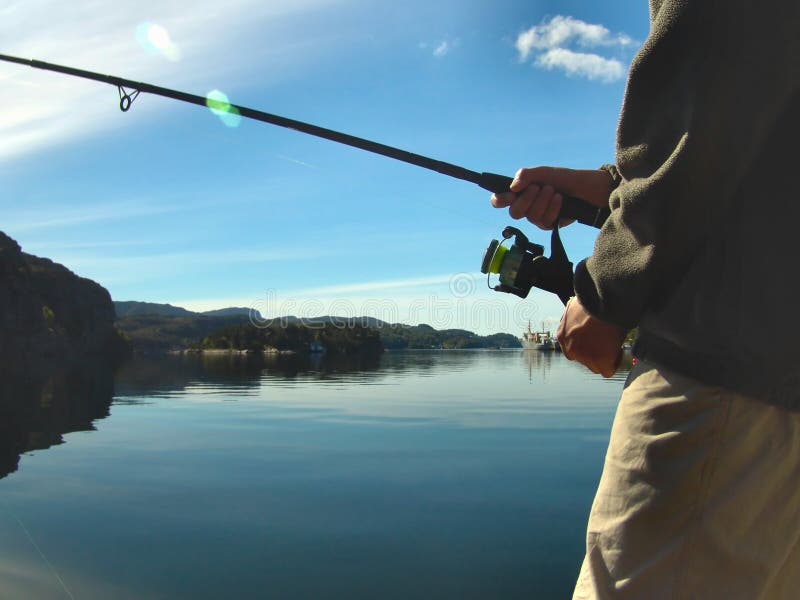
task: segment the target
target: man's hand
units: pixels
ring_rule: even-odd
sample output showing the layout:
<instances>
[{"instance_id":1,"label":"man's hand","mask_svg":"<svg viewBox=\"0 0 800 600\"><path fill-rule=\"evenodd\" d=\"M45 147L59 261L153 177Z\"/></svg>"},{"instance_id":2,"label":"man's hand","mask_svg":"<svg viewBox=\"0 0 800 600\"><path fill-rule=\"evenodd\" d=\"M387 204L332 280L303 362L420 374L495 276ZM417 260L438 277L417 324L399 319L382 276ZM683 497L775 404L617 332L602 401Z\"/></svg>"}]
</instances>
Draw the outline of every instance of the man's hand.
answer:
<instances>
[{"instance_id":1,"label":"man's hand","mask_svg":"<svg viewBox=\"0 0 800 600\"><path fill-rule=\"evenodd\" d=\"M573 297L568 303L558 328L557 337L563 353L570 360L576 360L584 365L594 372L607 378L612 376L617 370L621 359L621 347L627 333L615 326L595 318L586 311L577 297Z\"/></svg>"},{"instance_id":2,"label":"man's hand","mask_svg":"<svg viewBox=\"0 0 800 600\"><path fill-rule=\"evenodd\" d=\"M562 193L579 198L598 207L604 207L608 205L609 196L613 188L613 183L609 174L603 170L578 170L549 167L537 167L518 170L512 184L510 192L492 195L491 202L495 208L509 207L509 215L515 219L525 218L542 229L551 230L560 212L563 198Z\"/></svg>"}]
</instances>

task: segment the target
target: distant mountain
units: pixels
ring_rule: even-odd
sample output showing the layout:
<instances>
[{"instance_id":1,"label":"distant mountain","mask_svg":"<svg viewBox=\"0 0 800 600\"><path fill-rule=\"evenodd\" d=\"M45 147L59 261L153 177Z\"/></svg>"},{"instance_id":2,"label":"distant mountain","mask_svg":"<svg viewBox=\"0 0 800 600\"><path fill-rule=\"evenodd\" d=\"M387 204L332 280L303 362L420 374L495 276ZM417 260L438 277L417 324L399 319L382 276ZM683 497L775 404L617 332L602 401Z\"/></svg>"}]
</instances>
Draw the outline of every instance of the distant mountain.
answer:
<instances>
[{"instance_id":1,"label":"distant mountain","mask_svg":"<svg viewBox=\"0 0 800 600\"><path fill-rule=\"evenodd\" d=\"M204 311L200 314L208 316L234 316L243 315L248 317L252 314L254 318L261 319L261 315L257 310L246 307L230 307L228 308L218 309L216 310Z\"/></svg>"},{"instance_id":2,"label":"distant mountain","mask_svg":"<svg viewBox=\"0 0 800 600\"><path fill-rule=\"evenodd\" d=\"M415 349L467 349L490 348L518 348L522 345L516 336L504 332L482 337L470 331L458 329L438 330L426 324L417 325L391 324L372 318L365 317L353 319L327 316L311 319L301 319L294 317L286 317L266 322L255 328L251 322L234 324L227 328L210 333L195 347L213 349L257 350L266 346L297 351L308 348L311 341L317 339L324 347L343 353L350 353L356 349L373 351L377 348L394 350Z\"/></svg>"},{"instance_id":3,"label":"distant mountain","mask_svg":"<svg viewBox=\"0 0 800 600\"><path fill-rule=\"evenodd\" d=\"M517 348L521 346L519 339L514 335L506 333L498 333L486 336L481 336L470 331L458 329L437 330L426 324L422 324L415 326L400 324L392 324L379 328L384 347L391 350L410 349L428 349L432 348L451 349L508 348Z\"/></svg>"},{"instance_id":4,"label":"distant mountain","mask_svg":"<svg viewBox=\"0 0 800 600\"><path fill-rule=\"evenodd\" d=\"M201 312L190 311L184 308L167 304L133 301L114 301L117 320L129 317L150 316L173 317L190 317L207 316L211 317L250 316L252 309L245 307L232 307ZM260 319L262 315L257 311L253 311L253 317Z\"/></svg>"},{"instance_id":5,"label":"distant mountain","mask_svg":"<svg viewBox=\"0 0 800 600\"><path fill-rule=\"evenodd\" d=\"M192 317L200 314L185 309L168 304L163 304L133 301L114 301L114 306L116 313L117 319L128 317L141 316Z\"/></svg>"},{"instance_id":6,"label":"distant mountain","mask_svg":"<svg viewBox=\"0 0 800 600\"><path fill-rule=\"evenodd\" d=\"M117 328L124 333L132 345L135 352L142 354L151 354L183 349L196 346L200 340L212 333L234 325L251 325L249 316L237 315L219 317L190 313L189 316L169 316L148 314L119 317L116 322Z\"/></svg>"},{"instance_id":7,"label":"distant mountain","mask_svg":"<svg viewBox=\"0 0 800 600\"><path fill-rule=\"evenodd\" d=\"M331 324L340 327L351 327L357 325L379 329L392 326L389 323L375 318L366 316L360 317L327 316L313 317L309 317L284 316L269 320L270 324L279 324L283 323L288 324L304 324L308 325L325 324Z\"/></svg>"},{"instance_id":8,"label":"distant mountain","mask_svg":"<svg viewBox=\"0 0 800 600\"><path fill-rule=\"evenodd\" d=\"M308 346L306 337L326 333L327 342L343 348L360 336L354 333L363 329L375 330L384 349L416 349L517 348L521 344L516 336L505 333L483 336L461 329L437 330L427 324L411 325L393 324L371 317L322 316L310 318L287 316L265 320L259 312L245 307L232 307L202 312L194 312L168 304L116 301L115 305L117 317L116 326L127 335L136 351L148 353L199 347L244 349L256 346L290 344L278 330L290 327L294 332L290 337L302 347ZM374 349L373 340L365 337L358 344Z\"/></svg>"}]
</instances>

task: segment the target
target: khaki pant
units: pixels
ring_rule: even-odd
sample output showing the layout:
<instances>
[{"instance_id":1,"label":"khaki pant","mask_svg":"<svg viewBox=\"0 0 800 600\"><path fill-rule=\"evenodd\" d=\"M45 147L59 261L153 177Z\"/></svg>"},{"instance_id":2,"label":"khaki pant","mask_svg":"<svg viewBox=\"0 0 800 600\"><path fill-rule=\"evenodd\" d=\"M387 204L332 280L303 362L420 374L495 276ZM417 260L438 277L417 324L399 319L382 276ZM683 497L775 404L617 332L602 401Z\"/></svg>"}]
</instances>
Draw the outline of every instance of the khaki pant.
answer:
<instances>
[{"instance_id":1,"label":"khaki pant","mask_svg":"<svg viewBox=\"0 0 800 600\"><path fill-rule=\"evenodd\" d=\"M630 375L618 407L601 478L588 523L587 550L572 599L714 599L800 599L800 416L716 387L711 387L651 364L639 363Z\"/></svg>"}]
</instances>

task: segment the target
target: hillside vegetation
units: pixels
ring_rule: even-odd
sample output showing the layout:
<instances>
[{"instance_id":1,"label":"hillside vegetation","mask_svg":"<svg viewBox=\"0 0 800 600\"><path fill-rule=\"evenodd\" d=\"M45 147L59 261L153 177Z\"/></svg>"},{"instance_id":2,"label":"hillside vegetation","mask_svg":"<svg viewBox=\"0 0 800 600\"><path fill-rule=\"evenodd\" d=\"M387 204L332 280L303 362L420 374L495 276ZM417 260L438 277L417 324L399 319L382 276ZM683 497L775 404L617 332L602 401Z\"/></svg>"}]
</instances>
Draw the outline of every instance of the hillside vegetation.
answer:
<instances>
[{"instance_id":1,"label":"hillside vegetation","mask_svg":"<svg viewBox=\"0 0 800 600\"><path fill-rule=\"evenodd\" d=\"M428 325L390 324L371 317L351 318L328 316L305 319L290 316L270 321L263 320L256 312L252 322L247 308L222 309L205 313L193 313L182 308L163 304L117 302L118 327L127 335L138 352L147 353L189 349L244 350L261 351L266 348L281 351L308 352L313 341L319 342L329 352L348 354L359 352L378 352L382 350L425 349L518 348L520 343L516 336L504 332L482 337L470 331L458 329L438 330Z\"/></svg>"}]
</instances>

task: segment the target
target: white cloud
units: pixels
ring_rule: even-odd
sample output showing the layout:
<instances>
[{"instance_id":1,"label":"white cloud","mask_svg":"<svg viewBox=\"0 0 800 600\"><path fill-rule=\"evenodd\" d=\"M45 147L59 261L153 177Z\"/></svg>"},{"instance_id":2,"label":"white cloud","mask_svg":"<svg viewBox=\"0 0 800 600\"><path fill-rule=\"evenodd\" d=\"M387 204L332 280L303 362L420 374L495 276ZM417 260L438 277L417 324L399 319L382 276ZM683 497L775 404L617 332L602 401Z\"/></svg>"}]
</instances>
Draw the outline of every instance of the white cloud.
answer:
<instances>
[{"instance_id":1,"label":"white cloud","mask_svg":"<svg viewBox=\"0 0 800 600\"><path fill-rule=\"evenodd\" d=\"M550 20L533 27L519 35L516 45L522 60L526 59L532 50L545 50L562 47L574 42L580 46L587 48L609 46L631 46L634 42L630 37L624 34L612 34L605 26L587 23L572 17L557 15Z\"/></svg>"},{"instance_id":2,"label":"white cloud","mask_svg":"<svg viewBox=\"0 0 800 600\"><path fill-rule=\"evenodd\" d=\"M436 42L430 44L426 42L420 42L417 47L422 50L427 50L431 49L431 54L437 58L442 58L449 54L460 45L460 39L456 38L452 39L446 39Z\"/></svg>"},{"instance_id":3,"label":"white cloud","mask_svg":"<svg viewBox=\"0 0 800 600\"><path fill-rule=\"evenodd\" d=\"M553 48L536 58L536 65L548 70L561 69L569 76L575 76L584 77L590 80L596 80L604 82L611 82L619 80L625 76L625 68L619 60L604 58L596 54L575 52L562 48Z\"/></svg>"},{"instance_id":4,"label":"white cloud","mask_svg":"<svg viewBox=\"0 0 800 600\"><path fill-rule=\"evenodd\" d=\"M549 70L560 69L570 76L584 77L591 80L606 82L616 81L625 77L625 68L622 62L615 58L608 58L593 52L576 51L575 47L582 50L601 48L627 49L637 44L631 37L623 33L613 34L603 25L587 23L569 16L558 15L519 34L515 45L521 61L527 61L533 54L535 66Z\"/></svg>"},{"instance_id":5,"label":"white cloud","mask_svg":"<svg viewBox=\"0 0 800 600\"><path fill-rule=\"evenodd\" d=\"M443 57L449 52L451 48L450 44L446 41L442 41L433 51L433 55L437 57Z\"/></svg>"},{"instance_id":6,"label":"white cloud","mask_svg":"<svg viewBox=\"0 0 800 600\"><path fill-rule=\"evenodd\" d=\"M253 66L252 60L262 59L269 65L260 65L259 77L278 77L296 65L297 56L308 49L279 31L279 21L341 0L230 0L223 5L216 0L195 0L189 9L185 1L126 0L104 3L93 1L27 0L4 7L0 13L0 37L3 41L3 53L76 67L177 88L187 87L203 95L221 80L229 86L235 74ZM120 114L116 92L107 85L0 62L0 145L0 161L18 157L40 148L127 126L140 118ZM137 26L147 22L157 25L162 35L154 37L153 45L179 49L179 54L142 47L137 39ZM133 110L149 115L163 108L162 103L138 99ZM263 55L253 56L253 47L263 48ZM251 63L230 58L247 55Z\"/></svg>"}]
</instances>

